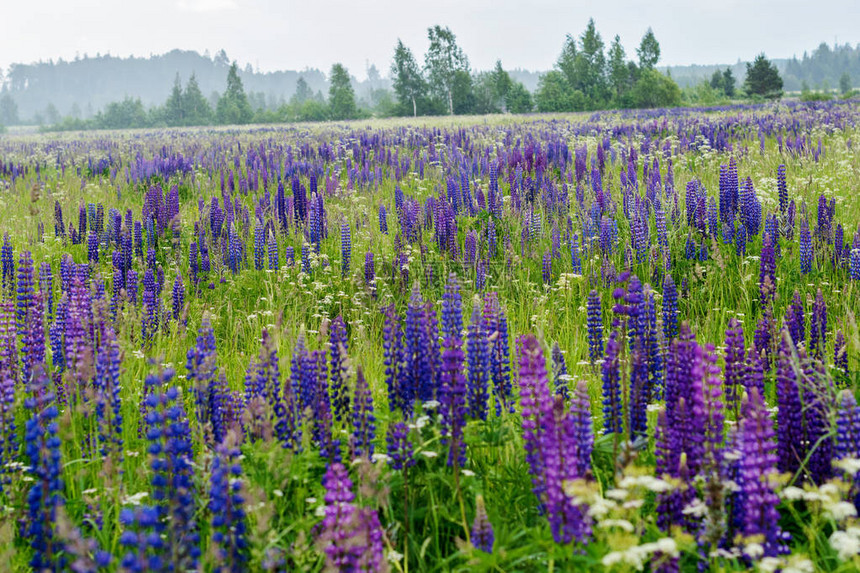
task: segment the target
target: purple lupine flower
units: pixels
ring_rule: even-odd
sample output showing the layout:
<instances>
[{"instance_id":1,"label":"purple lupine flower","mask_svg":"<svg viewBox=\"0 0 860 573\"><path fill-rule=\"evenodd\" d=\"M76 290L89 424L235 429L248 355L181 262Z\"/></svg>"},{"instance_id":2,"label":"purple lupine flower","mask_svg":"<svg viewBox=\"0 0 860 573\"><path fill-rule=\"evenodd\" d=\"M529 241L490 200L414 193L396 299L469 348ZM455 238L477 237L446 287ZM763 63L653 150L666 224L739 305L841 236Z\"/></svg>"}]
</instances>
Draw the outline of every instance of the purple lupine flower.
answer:
<instances>
[{"instance_id":1,"label":"purple lupine flower","mask_svg":"<svg viewBox=\"0 0 860 573\"><path fill-rule=\"evenodd\" d=\"M324 477L325 495L325 515L318 529L317 543L325 554L327 568L334 571L383 571L388 568L383 555L383 534L376 511L370 508L358 508L353 502L355 497L352 491L353 486L343 465L339 463L331 463Z\"/></svg>"},{"instance_id":2,"label":"purple lupine flower","mask_svg":"<svg viewBox=\"0 0 860 573\"><path fill-rule=\"evenodd\" d=\"M499 305L496 293L487 293L484 298L483 321L483 328L490 343L490 370L493 383L493 388L496 416L501 415L502 410L513 412L514 405L510 371L508 328L506 315Z\"/></svg>"},{"instance_id":3,"label":"purple lupine flower","mask_svg":"<svg viewBox=\"0 0 860 573\"><path fill-rule=\"evenodd\" d=\"M464 438L464 430L466 422L467 394L466 379L463 373L463 366L464 358L462 350L462 341L458 338L445 338L442 359L440 405L442 424L442 444L449 446L448 465L462 467L466 464L466 444Z\"/></svg>"},{"instance_id":4,"label":"purple lupine flower","mask_svg":"<svg viewBox=\"0 0 860 573\"><path fill-rule=\"evenodd\" d=\"M126 281L126 294L130 303L136 306L138 301L138 273L135 271L130 269L127 274Z\"/></svg>"},{"instance_id":5,"label":"purple lupine flower","mask_svg":"<svg viewBox=\"0 0 860 573\"><path fill-rule=\"evenodd\" d=\"M761 356L753 343L748 350L745 365L745 373L742 379L747 392L752 388L758 389L760 395L764 396L765 389L764 386L764 368Z\"/></svg>"},{"instance_id":6,"label":"purple lupine flower","mask_svg":"<svg viewBox=\"0 0 860 573\"><path fill-rule=\"evenodd\" d=\"M777 174L777 179L778 197L780 214L784 221L787 216L788 206L789 200L786 179L786 168L784 164L778 165Z\"/></svg>"},{"instance_id":7,"label":"purple lupine flower","mask_svg":"<svg viewBox=\"0 0 860 573\"><path fill-rule=\"evenodd\" d=\"M268 270L278 271L280 266L279 255L279 249L277 240L273 231L274 230L269 229L267 245L268 263Z\"/></svg>"},{"instance_id":8,"label":"purple lupine flower","mask_svg":"<svg viewBox=\"0 0 860 573\"><path fill-rule=\"evenodd\" d=\"M785 322L792 340L796 346L805 341L806 335L805 330L806 326L804 305L799 292L795 291L792 301L786 311Z\"/></svg>"},{"instance_id":9,"label":"purple lupine flower","mask_svg":"<svg viewBox=\"0 0 860 573\"><path fill-rule=\"evenodd\" d=\"M209 494L209 510L212 516L211 525L211 543L214 559L214 571L218 573L247 570L249 556L249 544L246 536L247 528L241 464L241 451L229 442L218 444L212 463Z\"/></svg>"},{"instance_id":10,"label":"purple lupine flower","mask_svg":"<svg viewBox=\"0 0 860 573\"><path fill-rule=\"evenodd\" d=\"M837 330L834 345L834 365L846 380L849 374L847 347L845 338L841 330Z\"/></svg>"},{"instance_id":11,"label":"purple lupine flower","mask_svg":"<svg viewBox=\"0 0 860 573\"><path fill-rule=\"evenodd\" d=\"M543 465L540 447L542 433L547 430L540 424L541 412L541 400L549 400L549 394L544 357L537 339L532 336L527 336L521 345L518 340L519 355L520 401L524 444L526 451L526 460L530 467L533 478L534 490L541 500L545 489L543 481Z\"/></svg>"},{"instance_id":12,"label":"purple lupine flower","mask_svg":"<svg viewBox=\"0 0 860 573\"><path fill-rule=\"evenodd\" d=\"M35 571L64 569L64 561L60 553L62 545L56 534L56 508L62 504L63 483L61 477L61 446L56 419L59 413L49 388L49 382L42 369L38 367L33 374L32 395L25 400L25 409L32 413L25 426L25 451L33 483L27 496L28 513L22 534L29 542L32 552L29 564Z\"/></svg>"},{"instance_id":13,"label":"purple lupine flower","mask_svg":"<svg viewBox=\"0 0 860 573\"><path fill-rule=\"evenodd\" d=\"M743 328L736 319L732 318L725 333L725 361L724 374L726 390L726 407L738 417L740 405L740 399L742 395L743 381L746 374L745 356L746 354Z\"/></svg>"},{"instance_id":14,"label":"purple lupine flower","mask_svg":"<svg viewBox=\"0 0 860 573\"><path fill-rule=\"evenodd\" d=\"M2 287L4 291L12 291L15 286L15 273L13 248L10 242L8 233L5 233L2 248L0 248L0 261L2 261Z\"/></svg>"},{"instance_id":15,"label":"purple lupine flower","mask_svg":"<svg viewBox=\"0 0 860 573\"><path fill-rule=\"evenodd\" d=\"M233 274L239 273L242 262L242 247L234 225L232 222L228 231L227 266Z\"/></svg>"},{"instance_id":16,"label":"purple lupine flower","mask_svg":"<svg viewBox=\"0 0 860 573\"><path fill-rule=\"evenodd\" d=\"M850 278L855 281L860 281L860 248L853 248L850 252L849 268Z\"/></svg>"},{"instance_id":17,"label":"purple lupine flower","mask_svg":"<svg viewBox=\"0 0 860 573\"><path fill-rule=\"evenodd\" d=\"M563 482L576 477L577 452L576 448L577 430L574 418L565 411L562 397L550 395L543 352L535 336L525 336L520 347L520 388L526 458L531 470L534 491L548 515L554 538L558 543L568 543L574 539L582 541L590 533L590 523L581 507L573 504L563 489Z\"/></svg>"},{"instance_id":18,"label":"purple lupine flower","mask_svg":"<svg viewBox=\"0 0 860 573\"><path fill-rule=\"evenodd\" d=\"M663 384L664 369L663 354L659 337L657 323L657 314L654 293L647 284L644 303L644 321L645 329L643 341L645 346L648 375L648 386L646 390L646 395L649 402L653 398L661 395Z\"/></svg>"},{"instance_id":19,"label":"purple lupine flower","mask_svg":"<svg viewBox=\"0 0 860 573\"><path fill-rule=\"evenodd\" d=\"M808 274L812 269L813 254L812 241L808 222L805 217L801 222L799 250L800 256L800 268L801 274Z\"/></svg>"},{"instance_id":20,"label":"purple lupine flower","mask_svg":"<svg viewBox=\"0 0 860 573\"><path fill-rule=\"evenodd\" d=\"M120 377L121 367L121 351L112 327L106 326L102 333L102 338L96 361L96 374L94 382L94 386L97 393L96 400L96 416L99 428L99 434L100 452L102 456L115 455L121 460L123 443L122 435L123 423Z\"/></svg>"},{"instance_id":21,"label":"purple lupine flower","mask_svg":"<svg viewBox=\"0 0 860 573\"><path fill-rule=\"evenodd\" d=\"M695 526L683 510L695 499L696 493L694 488L690 487L690 474L687 462L687 452L683 450L683 433L670 429L666 410L659 412L656 428L655 441L655 455L656 459L655 476L663 479L668 478L680 478L680 488L666 492L658 493L656 502L657 524L661 531L670 531L673 526L681 526L688 531L693 530ZM683 399L679 402L679 412L681 420L686 420L686 409Z\"/></svg>"},{"instance_id":22,"label":"purple lupine flower","mask_svg":"<svg viewBox=\"0 0 860 573\"><path fill-rule=\"evenodd\" d=\"M275 435L283 447L298 450L301 443L301 410L296 388L290 384L284 384L282 389L280 379L279 361L274 342L265 328L262 334L261 350L257 361L257 378L256 385L262 389L262 396L271 409L271 418L275 431ZM292 367L295 370L295 351ZM299 334L299 341L303 339L303 333Z\"/></svg>"},{"instance_id":23,"label":"purple lupine flower","mask_svg":"<svg viewBox=\"0 0 860 573\"><path fill-rule=\"evenodd\" d=\"M579 242L578 235L574 233L571 240L570 245L570 250L572 266L572 272L577 275L582 275L582 265L580 256L579 251Z\"/></svg>"},{"instance_id":24,"label":"purple lupine flower","mask_svg":"<svg viewBox=\"0 0 860 573\"><path fill-rule=\"evenodd\" d=\"M857 404L853 391L849 389L841 391L837 399L838 407L836 417L836 441L834 455L834 459L841 460L848 458L860 459L860 408ZM860 503L860 474L845 476L852 484L850 493L856 508Z\"/></svg>"},{"instance_id":25,"label":"purple lupine flower","mask_svg":"<svg viewBox=\"0 0 860 573\"><path fill-rule=\"evenodd\" d=\"M366 285L374 289L375 289L375 273L374 256L373 252L369 251L365 254L364 276Z\"/></svg>"},{"instance_id":26,"label":"purple lupine flower","mask_svg":"<svg viewBox=\"0 0 860 573\"><path fill-rule=\"evenodd\" d=\"M384 309L383 346L383 354L385 369L385 377L388 394L389 411L393 412L399 408L405 413L406 405L409 401L408 390L404 373L405 365L402 361L404 357L403 338L401 325L393 306Z\"/></svg>"},{"instance_id":27,"label":"purple lupine flower","mask_svg":"<svg viewBox=\"0 0 860 573\"><path fill-rule=\"evenodd\" d=\"M746 254L747 235L745 225L739 225L737 231L735 238L735 252L736 256L743 258Z\"/></svg>"},{"instance_id":28,"label":"purple lupine flower","mask_svg":"<svg viewBox=\"0 0 860 573\"><path fill-rule=\"evenodd\" d=\"M789 342L790 338L785 333L781 342L776 375L776 393L778 408L778 467L780 472L796 473L804 457L803 446L803 408L801 402L797 371L793 362L793 352Z\"/></svg>"},{"instance_id":29,"label":"purple lupine flower","mask_svg":"<svg viewBox=\"0 0 860 573\"><path fill-rule=\"evenodd\" d=\"M285 265L290 268L295 265L295 248L292 246L287 246L285 249Z\"/></svg>"},{"instance_id":30,"label":"purple lupine flower","mask_svg":"<svg viewBox=\"0 0 860 573\"><path fill-rule=\"evenodd\" d=\"M589 347L589 359L593 367L603 357L603 325L601 301L599 294L595 289L589 293L587 305L587 335Z\"/></svg>"},{"instance_id":31,"label":"purple lupine flower","mask_svg":"<svg viewBox=\"0 0 860 573\"><path fill-rule=\"evenodd\" d=\"M380 204L379 209L378 215L380 232L384 234L388 234L387 214L386 209L384 205Z\"/></svg>"},{"instance_id":32,"label":"purple lupine flower","mask_svg":"<svg viewBox=\"0 0 860 573\"><path fill-rule=\"evenodd\" d=\"M613 330L608 339L602 369L604 429L606 433L622 434L623 430L623 421L621 399L620 362L620 356L621 345L618 339L618 332Z\"/></svg>"},{"instance_id":33,"label":"purple lupine flower","mask_svg":"<svg viewBox=\"0 0 860 573\"><path fill-rule=\"evenodd\" d=\"M316 401L317 380L316 374L310 370L315 368L315 360L311 360L310 354L306 347L306 335L302 328L296 341L291 358L291 385L299 400L299 410L303 413L310 408L314 408Z\"/></svg>"},{"instance_id":34,"label":"purple lupine flower","mask_svg":"<svg viewBox=\"0 0 860 573\"><path fill-rule=\"evenodd\" d=\"M406 424L402 422L397 422L389 425L388 432L386 437L387 447L387 454L389 458L389 465L394 470L400 470L411 467L415 464L415 460L413 456L413 446L409 439L409 430Z\"/></svg>"},{"instance_id":35,"label":"purple lupine flower","mask_svg":"<svg viewBox=\"0 0 860 573\"><path fill-rule=\"evenodd\" d=\"M263 270L264 262L264 251L265 247L264 228L261 222L257 221L254 230L254 268L258 271Z\"/></svg>"},{"instance_id":36,"label":"purple lupine flower","mask_svg":"<svg viewBox=\"0 0 860 573\"><path fill-rule=\"evenodd\" d=\"M776 263L774 249L769 236L765 235L760 257L760 278L759 282L760 296L760 303L763 307L774 300L776 292Z\"/></svg>"},{"instance_id":37,"label":"purple lupine flower","mask_svg":"<svg viewBox=\"0 0 860 573\"><path fill-rule=\"evenodd\" d=\"M172 315L173 319L178 321L183 310L185 295L185 286L181 274L177 274L174 283L172 291Z\"/></svg>"},{"instance_id":38,"label":"purple lupine flower","mask_svg":"<svg viewBox=\"0 0 860 573\"><path fill-rule=\"evenodd\" d=\"M195 522L195 492L193 476L191 431L176 387L164 388L173 378L174 372L169 369L158 375L148 376L144 383L149 390L145 400L148 449L152 474L152 497L163 521L167 542L165 558L176 567L195 569L200 555L199 538Z\"/></svg>"},{"instance_id":39,"label":"purple lupine flower","mask_svg":"<svg viewBox=\"0 0 860 573\"><path fill-rule=\"evenodd\" d=\"M302 272L306 274L311 274L310 255L310 248L307 242L303 242L301 249ZM289 259L289 249L288 251L288 261Z\"/></svg>"},{"instance_id":40,"label":"purple lupine flower","mask_svg":"<svg viewBox=\"0 0 860 573\"><path fill-rule=\"evenodd\" d=\"M372 458L374 451L374 441L376 431L373 401L371 390L364 376L362 368L358 366L356 374L356 380L354 400L354 407L352 413L352 420L354 429L351 444L353 458L365 457Z\"/></svg>"},{"instance_id":41,"label":"purple lupine flower","mask_svg":"<svg viewBox=\"0 0 860 573\"><path fill-rule=\"evenodd\" d=\"M155 278L152 269L148 268L144 277L143 305L144 307L141 319L141 336L143 345L150 343L154 337L160 323L160 317L159 312L160 302L157 298Z\"/></svg>"},{"instance_id":42,"label":"purple lupine flower","mask_svg":"<svg viewBox=\"0 0 860 573\"><path fill-rule=\"evenodd\" d=\"M226 435L226 430L223 419L224 397L217 382L218 365L215 339L209 316L204 314L202 322L195 345L188 350L186 366L187 373L186 378L192 386L195 398L195 410L198 424L206 433L210 432L215 443L220 443Z\"/></svg>"},{"instance_id":43,"label":"purple lupine flower","mask_svg":"<svg viewBox=\"0 0 860 573\"><path fill-rule=\"evenodd\" d=\"M477 262L476 268L476 272L475 289L480 291L486 288L486 283L487 263L482 259Z\"/></svg>"},{"instance_id":44,"label":"purple lupine flower","mask_svg":"<svg viewBox=\"0 0 860 573\"><path fill-rule=\"evenodd\" d=\"M799 351L803 367L803 384L802 388L804 427L805 436L804 443L808 448L806 468L811 481L817 485L821 485L831 477L831 463L833 444L831 435L830 398L828 392L833 383L826 375L823 363L817 359L806 359L804 348Z\"/></svg>"},{"instance_id":45,"label":"purple lupine flower","mask_svg":"<svg viewBox=\"0 0 860 573\"><path fill-rule=\"evenodd\" d=\"M349 225L347 222L343 222L341 226L341 246L342 268L342 276L345 277L349 274L350 267L351 247L352 249L351 234Z\"/></svg>"},{"instance_id":46,"label":"purple lupine flower","mask_svg":"<svg viewBox=\"0 0 860 573\"><path fill-rule=\"evenodd\" d=\"M571 462L575 468L575 475L579 477L589 477L591 473L591 457L594 446L594 436L591 411L591 403L589 395L587 382L581 380L576 385L573 394L570 407L570 415L572 419L575 451L575 461Z\"/></svg>"},{"instance_id":47,"label":"purple lupine flower","mask_svg":"<svg viewBox=\"0 0 860 573\"><path fill-rule=\"evenodd\" d=\"M455 273L451 273L447 282L443 296L442 317L442 334L443 338L460 338L463 330L462 307L459 282Z\"/></svg>"},{"instance_id":48,"label":"purple lupine flower","mask_svg":"<svg viewBox=\"0 0 860 573\"><path fill-rule=\"evenodd\" d=\"M313 351L306 358L302 376L309 380L315 380L313 394L314 399L308 412L311 416L312 428L312 436L315 442L319 447L321 456L331 462L340 462L340 441L334 438L333 419L330 392L327 379L326 356L324 351Z\"/></svg>"},{"instance_id":49,"label":"purple lupine flower","mask_svg":"<svg viewBox=\"0 0 860 573\"><path fill-rule=\"evenodd\" d=\"M127 552L121 557L120 564L123 570L138 573L163 570L166 565L163 555L165 542L161 534L163 527L160 521L158 508L153 506L141 506L134 509L124 508L120 510L119 520L123 528L119 541L121 547L126 548Z\"/></svg>"},{"instance_id":50,"label":"purple lupine flower","mask_svg":"<svg viewBox=\"0 0 860 573\"><path fill-rule=\"evenodd\" d=\"M685 260L695 260L697 256L696 251L696 247L695 243L692 238L692 235L688 234L685 246Z\"/></svg>"},{"instance_id":51,"label":"purple lupine flower","mask_svg":"<svg viewBox=\"0 0 860 573\"><path fill-rule=\"evenodd\" d=\"M780 233L780 227L776 215L771 215L765 218L765 235L769 237L774 250L775 256L776 259L780 259L782 254L779 241Z\"/></svg>"},{"instance_id":52,"label":"purple lupine flower","mask_svg":"<svg viewBox=\"0 0 860 573\"><path fill-rule=\"evenodd\" d=\"M17 328L19 337L23 339L26 335L29 325L29 320L33 305L34 291L33 263L31 255L29 251L23 251L20 256L17 272L16 299L16 314Z\"/></svg>"},{"instance_id":53,"label":"purple lupine flower","mask_svg":"<svg viewBox=\"0 0 860 573\"><path fill-rule=\"evenodd\" d=\"M779 527L779 515L777 511L779 499L773 489L772 479L777 471L777 457L773 423L761 397L756 389L752 389L742 404L738 441L738 446L741 455L739 474L739 483L745 504L744 509L744 521L742 531L745 537L763 536L764 556L775 557L788 551L786 544L786 536Z\"/></svg>"},{"instance_id":54,"label":"purple lupine flower","mask_svg":"<svg viewBox=\"0 0 860 573\"><path fill-rule=\"evenodd\" d=\"M662 314L663 318L663 330L664 338L667 343L674 339L678 333L678 306L677 308L678 296L677 289L671 276L667 273L664 279L663 286Z\"/></svg>"},{"instance_id":55,"label":"purple lupine flower","mask_svg":"<svg viewBox=\"0 0 860 573\"><path fill-rule=\"evenodd\" d=\"M554 342L551 350L552 376L555 393L562 396L566 400L569 398L570 394L568 383L569 376L563 352L557 342Z\"/></svg>"},{"instance_id":56,"label":"purple lupine flower","mask_svg":"<svg viewBox=\"0 0 860 573\"><path fill-rule=\"evenodd\" d=\"M488 400L490 369L490 340L485 330L481 315L481 306L475 302L467 335L468 367L468 413L471 418L476 419L486 420L488 411Z\"/></svg>"},{"instance_id":57,"label":"purple lupine flower","mask_svg":"<svg viewBox=\"0 0 860 573\"><path fill-rule=\"evenodd\" d=\"M14 353L15 333L8 302L0 317L0 343L3 347L0 351L0 467L5 467L16 459L18 448L18 444L15 417L15 396L16 384L15 378L17 357Z\"/></svg>"},{"instance_id":58,"label":"purple lupine flower","mask_svg":"<svg viewBox=\"0 0 860 573\"><path fill-rule=\"evenodd\" d=\"M471 530L472 543L474 547L488 554L492 554L494 542L494 531L487 515L483 497L479 495L476 501L476 511L475 516Z\"/></svg>"},{"instance_id":59,"label":"purple lupine flower","mask_svg":"<svg viewBox=\"0 0 860 573\"><path fill-rule=\"evenodd\" d=\"M53 298L53 278L50 263L44 262L39 265L38 278L39 290L42 292L43 298L46 304L46 318L49 322L53 320L54 309Z\"/></svg>"}]
</instances>

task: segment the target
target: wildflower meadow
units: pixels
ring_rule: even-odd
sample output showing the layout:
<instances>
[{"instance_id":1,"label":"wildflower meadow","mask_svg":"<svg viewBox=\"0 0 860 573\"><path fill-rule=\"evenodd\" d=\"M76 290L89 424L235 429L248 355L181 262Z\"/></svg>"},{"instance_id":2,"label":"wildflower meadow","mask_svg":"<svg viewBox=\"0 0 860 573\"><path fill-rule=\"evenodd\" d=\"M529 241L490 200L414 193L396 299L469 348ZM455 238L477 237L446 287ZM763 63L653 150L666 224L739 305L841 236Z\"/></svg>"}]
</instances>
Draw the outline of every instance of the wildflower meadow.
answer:
<instances>
[{"instance_id":1,"label":"wildflower meadow","mask_svg":"<svg viewBox=\"0 0 860 573\"><path fill-rule=\"evenodd\" d=\"M857 403L860 302L860 106L851 100L564 115L428 118L305 125L0 136L0 569L14 571L392 571L758 571L845 572L860 570L860 408Z\"/></svg>"}]
</instances>

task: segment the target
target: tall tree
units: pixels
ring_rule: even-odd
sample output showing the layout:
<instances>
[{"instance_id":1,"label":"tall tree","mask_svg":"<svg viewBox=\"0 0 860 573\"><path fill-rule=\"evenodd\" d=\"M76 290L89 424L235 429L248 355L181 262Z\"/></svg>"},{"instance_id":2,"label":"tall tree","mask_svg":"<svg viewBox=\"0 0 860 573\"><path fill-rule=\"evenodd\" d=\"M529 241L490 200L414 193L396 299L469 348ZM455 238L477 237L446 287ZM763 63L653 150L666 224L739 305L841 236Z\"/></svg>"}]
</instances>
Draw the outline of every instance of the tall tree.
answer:
<instances>
[{"instance_id":1,"label":"tall tree","mask_svg":"<svg viewBox=\"0 0 860 573\"><path fill-rule=\"evenodd\" d=\"M168 126L180 126L185 125L183 98L181 82L179 73L175 74L174 84L171 93L164 105L164 119Z\"/></svg>"},{"instance_id":2,"label":"tall tree","mask_svg":"<svg viewBox=\"0 0 860 573\"><path fill-rule=\"evenodd\" d=\"M744 88L748 95L759 96L769 99L777 99L782 96L783 81L775 65L767 59L763 52L757 56L752 64L747 63Z\"/></svg>"},{"instance_id":3,"label":"tall tree","mask_svg":"<svg viewBox=\"0 0 860 573\"><path fill-rule=\"evenodd\" d=\"M250 105L241 80L238 74L238 67L235 60L229 68L227 79L227 86L225 92L218 100L216 113L219 124L246 124L251 122L253 118L253 111Z\"/></svg>"},{"instance_id":4,"label":"tall tree","mask_svg":"<svg viewBox=\"0 0 860 573\"><path fill-rule=\"evenodd\" d=\"M182 106L185 113L186 120L188 125L206 125L210 123L212 119L212 110L197 81L196 74L192 73L185 87Z\"/></svg>"},{"instance_id":5,"label":"tall tree","mask_svg":"<svg viewBox=\"0 0 860 573\"><path fill-rule=\"evenodd\" d=\"M604 44L593 19L589 19L587 26L580 38L580 48L576 56L576 81L573 85L574 90L580 90L586 97L591 108L598 108L604 106L608 97L608 90L606 74L606 61L604 51Z\"/></svg>"},{"instance_id":6,"label":"tall tree","mask_svg":"<svg viewBox=\"0 0 860 573\"><path fill-rule=\"evenodd\" d=\"M844 95L851 91L851 78L849 72L845 72L840 76L839 85L840 93Z\"/></svg>"},{"instance_id":7,"label":"tall tree","mask_svg":"<svg viewBox=\"0 0 860 573\"><path fill-rule=\"evenodd\" d=\"M565 40L561 53L557 61L556 66L564 75L571 87L577 85L577 39L570 34L567 34Z\"/></svg>"},{"instance_id":8,"label":"tall tree","mask_svg":"<svg viewBox=\"0 0 860 573\"><path fill-rule=\"evenodd\" d=\"M724 80L723 73L717 69L713 73L709 83L711 88L715 90L724 91Z\"/></svg>"},{"instance_id":9,"label":"tall tree","mask_svg":"<svg viewBox=\"0 0 860 573\"><path fill-rule=\"evenodd\" d=\"M428 89L420 68L411 51L399 38L391 68L391 75L393 79L393 87L402 112L411 109L413 116L417 116L419 103L425 96Z\"/></svg>"},{"instance_id":10,"label":"tall tree","mask_svg":"<svg viewBox=\"0 0 860 573\"><path fill-rule=\"evenodd\" d=\"M573 91L565 75L561 71L552 70L541 76L535 96L535 102L539 112L560 112L581 110L584 103L584 97L581 91Z\"/></svg>"},{"instance_id":11,"label":"tall tree","mask_svg":"<svg viewBox=\"0 0 860 573\"><path fill-rule=\"evenodd\" d=\"M727 97L734 97L735 93L735 79L730 68L728 66L722 74L723 78L723 88L724 92Z\"/></svg>"},{"instance_id":12,"label":"tall tree","mask_svg":"<svg viewBox=\"0 0 860 573\"><path fill-rule=\"evenodd\" d=\"M329 103L331 118L337 120L353 119L357 117L356 108L355 95L347 69L341 63L335 63L332 67L330 73Z\"/></svg>"},{"instance_id":13,"label":"tall tree","mask_svg":"<svg viewBox=\"0 0 860 573\"><path fill-rule=\"evenodd\" d=\"M608 53L608 73L609 83L615 98L619 98L629 89L631 81L630 74L626 60L626 53L620 41L620 36L616 35L613 40Z\"/></svg>"},{"instance_id":14,"label":"tall tree","mask_svg":"<svg viewBox=\"0 0 860 573\"><path fill-rule=\"evenodd\" d=\"M311 100L313 97L313 92L302 75L297 79L295 92L292 98L293 103L300 105L307 101Z\"/></svg>"},{"instance_id":15,"label":"tall tree","mask_svg":"<svg viewBox=\"0 0 860 573\"><path fill-rule=\"evenodd\" d=\"M506 96L505 102L507 111L515 114L528 113L532 112L534 106L532 97L530 93L522 83L518 81L514 81Z\"/></svg>"},{"instance_id":16,"label":"tall tree","mask_svg":"<svg viewBox=\"0 0 860 573\"><path fill-rule=\"evenodd\" d=\"M507 111L506 99L513 85L510 75L503 68L500 60L497 60L496 64L493 70L490 74L490 83L492 91L493 100L501 111Z\"/></svg>"},{"instance_id":17,"label":"tall tree","mask_svg":"<svg viewBox=\"0 0 860 573\"><path fill-rule=\"evenodd\" d=\"M639 67L644 70L653 69L659 61L661 52L659 44L650 26L643 37L637 50L637 54L639 59Z\"/></svg>"},{"instance_id":18,"label":"tall tree","mask_svg":"<svg viewBox=\"0 0 860 573\"><path fill-rule=\"evenodd\" d=\"M455 83L463 83L461 74L458 82L458 72L470 73L468 59L456 42L456 38L449 28L437 25L428 29L428 37L430 45L425 56L425 67L428 76L430 89L436 97L445 102L449 114L453 114L455 105L454 99L455 91Z\"/></svg>"}]
</instances>

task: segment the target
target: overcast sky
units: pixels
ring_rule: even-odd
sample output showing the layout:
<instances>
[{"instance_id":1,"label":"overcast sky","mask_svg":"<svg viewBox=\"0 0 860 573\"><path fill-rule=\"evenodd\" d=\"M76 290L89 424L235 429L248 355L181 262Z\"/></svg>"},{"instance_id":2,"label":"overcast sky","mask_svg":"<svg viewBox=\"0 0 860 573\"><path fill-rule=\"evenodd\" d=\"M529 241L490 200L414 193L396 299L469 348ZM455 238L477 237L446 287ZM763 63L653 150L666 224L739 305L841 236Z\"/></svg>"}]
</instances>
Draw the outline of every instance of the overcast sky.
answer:
<instances>
[{"instance_id":1,"label":"overcast sky","mask_svg":"<svg viewBox=\"0 0 860 573\"><path fill-rule=\"evenodd\" d=\"M313 67L327 71L333 62L343 62L355 77L364 78L367 64L372 62L387 76L396 40L401 37L421 62L427 45L426 27L437 24L450 26L475 69L488 69L500 57L505 68L550 69L568 32L579 35L592 15L607 45L617 33L631 58L645 29L651 25L662 48L661 64L717 64L751 59L762 50L771 58L790 57L815 48L821 41L860 44L860 0L605 0L597 3L578 0L380 0L366 2L323 0L8 0L0 11L0 68L7 69L11 63L110 53L119 56L160 54L175 48L214 52L222 48L243 66L248 63L264 71Z\"/></svg>"}]
</instances>

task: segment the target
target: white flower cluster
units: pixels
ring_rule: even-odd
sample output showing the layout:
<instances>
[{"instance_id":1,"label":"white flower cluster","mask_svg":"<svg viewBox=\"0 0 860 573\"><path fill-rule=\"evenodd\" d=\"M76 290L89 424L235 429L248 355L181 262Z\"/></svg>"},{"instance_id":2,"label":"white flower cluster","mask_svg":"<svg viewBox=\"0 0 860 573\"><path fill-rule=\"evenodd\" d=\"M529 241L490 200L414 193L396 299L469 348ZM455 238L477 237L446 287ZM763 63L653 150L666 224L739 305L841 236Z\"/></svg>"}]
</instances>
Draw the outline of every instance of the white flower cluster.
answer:
<instances>
[{"instance_id":1,"label":"white flower cluster","mask_svg":"<svg viewBox=\"0 0 860 573\"><path fill-rule=\"evenodd\" d=\"M603 557L602 564L606 567L610 567L617 564L624 563L633 567L637 570L642 570L646 562L649 562L652 555L658 553L668 557L677 557L679 553L677 545L674 539L668 537L660 539L655 542L634 546L622 551L615 551L610 553Z\"/></svg>"},{"instance_id":2,"label":"white flower cluster","mask_svg":"<svg viewBox=\"0 0 860 573\"><path fill-rule=\"evenodd\" d=\"M844 531L836 531L830 536L829 541L831 546L837 553L840 559L845 560L849 560L860 554L860 527L849 527Z\"/></svg>"}]
</instances>

